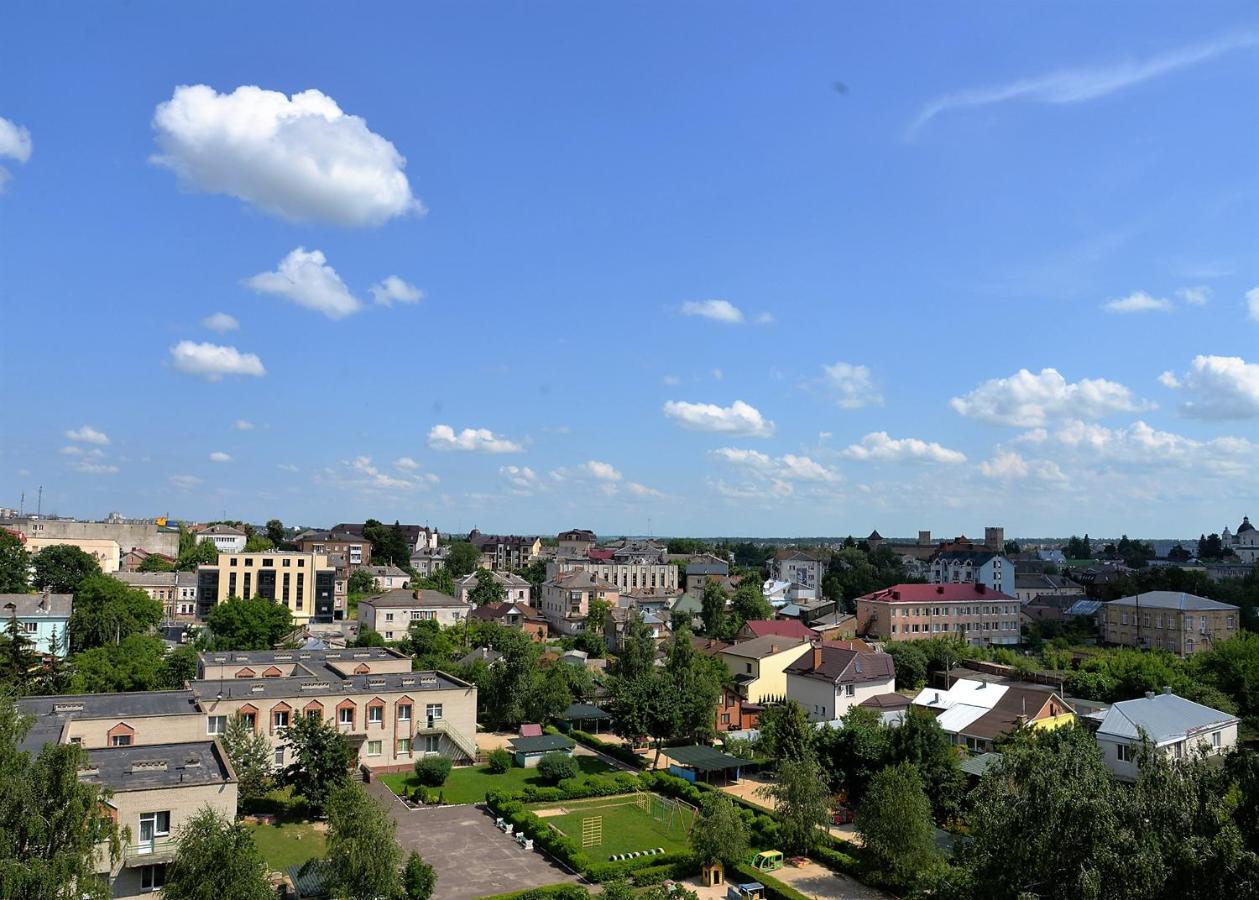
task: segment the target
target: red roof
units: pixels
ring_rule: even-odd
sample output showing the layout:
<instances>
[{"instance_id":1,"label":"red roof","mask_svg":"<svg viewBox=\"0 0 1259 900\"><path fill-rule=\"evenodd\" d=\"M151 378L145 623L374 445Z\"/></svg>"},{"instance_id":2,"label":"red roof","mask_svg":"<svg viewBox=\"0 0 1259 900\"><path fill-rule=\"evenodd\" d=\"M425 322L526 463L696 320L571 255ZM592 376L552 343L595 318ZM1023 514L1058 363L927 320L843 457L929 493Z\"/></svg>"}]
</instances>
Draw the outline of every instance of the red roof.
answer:
<instances>
[{"instance_id":1,"label":"red roof","mask_svg":"<svg viewBox=\"0 0 1259 900\"><path fill-rule=\"evenodd\" d=\"M587 554L589 559L597 561L604 561L611 560L615 553L614 549L597 549L591 548Z\"/></svg>"},{"instance_id":2,"label":"red roof","mask_svg":"<svg viewBox=\"0 0 1259 900\"><path fill-rule=\"evenodd\" d=\"M772 635L806 639L818 638L818 632L802 624L799 620L789 619L774 620L750 620L745 623L745 627L757 638Z\"/></svg>"},{"instance_id":3,"label":"red roof","mask_svg":"<svg viewBox=\"0 0 1259 900\"><path fill-rule=\"evenodd\" d=\"M945 584L900 584L864 595L857 600L889 602L926 603L938 601L1008 600L1016 599L1001 592L988 588L984 584L966 583L947 583Z\"/></svg>"}]
</instances>

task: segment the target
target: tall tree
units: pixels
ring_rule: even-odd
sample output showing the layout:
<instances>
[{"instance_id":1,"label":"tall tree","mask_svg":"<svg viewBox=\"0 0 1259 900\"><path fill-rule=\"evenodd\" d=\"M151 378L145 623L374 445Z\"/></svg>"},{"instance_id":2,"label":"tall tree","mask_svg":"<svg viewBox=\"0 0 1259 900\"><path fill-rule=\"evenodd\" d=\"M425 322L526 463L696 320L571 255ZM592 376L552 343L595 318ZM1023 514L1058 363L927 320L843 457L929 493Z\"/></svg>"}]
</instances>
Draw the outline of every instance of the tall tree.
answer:
<instances>
[{"instance_id":1,"label":"tall tree","mask_svg":"<svg viewBox=\"0 0 1259 900\"><path fill-rule=\"evenodd\" d=\"M853 705L842 718L843 727L835 729L823 729L819 736L819 754L833 789L845 792L849 803L860 803L874 775L882 769L890 755L890 730L882 725L880 714L875 710Z\"/></svg>"},{"instance_id":2,"label":"tall tree","mask_svg":"<svg viewBox=\"0 0 1259 900\"><path fill-rule=\"evenodd\" d=\"M77 589L69 626L72 648L76 650L89 649L111 643L117 644L132 634L147 632L161 621L163 605L143 591L132 588L115 578L98 574L87 578L80 583Z\"/></svg>"},{"instance_id":3,"label":"tall tree","mask_svg":"<svg viewBox=\"0 0 1259 900\"><path fill-rule=\"evenodd\" d=\"M748 847L748 837L746 825L732 799L725 794L709 793L704 796L700 817L695 823L690 835L691 845L697 859L704 864L719 862L733 864L744 860Z\"/></svg>"},{"instance_id":4,"label":"tall tree","mask_svg":"<svg viewBox=\"0 0 1259 900\"><path fill-rule=\"evenodd\" d=\"M483 569L478 569L475 574L476 583L469 593L469 601L476 607L493 604L504 601L506 597L506 589L495 576L493 572Z\"/></svg>"},{"instance_id":5,"label":"tall tree","mask_svg":"<svg viewBox=\"0 0 1259 900\"><path fill-rule=\"evenodd\" d=\"M621 650L617 660L616 671L617 676L626 679L633 679L652 670L656 657L656 642L648 625L644 622L640 611L632 609L627 619L622 639Z\"/></svg>"},{"instance_id":6,"label":"tall tree","mask_svg":"<svg viewBox=\"0 0 1259 900\"><path fill-rule=\"evenodd\" d=\"M267 867L250 834L244 827L227 820L207 805L193 815L179 830L177 856L168 867L163 896L185 900L273 900L275 893L270 884Z\"/></svg>"},{"instance_id":7,"label":"tall tree","mask_svg":"<svg viewBox=\"0 0 1259 900\"><path fill-rule=\"evenodd\" d=\"M80 779L77 771L86 762L87 754L78 744L46 743L35 756L19 749L34 720L20 713L12 699L0 694L0 897L28 900L104 900L112 895L108 885L96 872L96 852L100 843L108 844L108 858L115 863L121 851L120 834L106 811L107 790Z\"/></svg>"},{"instance_id":8,"label":"tall tree","mask_svg":"<svg viewBox=\"0 0 1259 900\"><path fill-rule=\"evenodd\" d=\"M437 881L437 876L433 867L425 862L417 852L411 851L403 868L402 877L402 893L405 900L429 900L435 889Z\"/></svg>"},{"instance_id":9,"label":"tall tree","mask_svg":"<svg viewBox=\"0 0 1259 900\"><path fill-rule=\"evenodd\" d=\"M219 553L212 541L196 541L194 536L194 542L186 549L182 549L176 563L177 571L192 571L201 565L213 565L217 563Z\"/></svg>"},{"instance_id":10,"label":"tall tree","mask_svg":"<svg viewBox=\"0 0 1259 900\"><path fill-rule=\"evenodd\" d=\"M759 789L760 793L773 799L779 822L780 839L784 850L791 853L806 854L815 848L820 840L829 814L830 798L820 767L814 759L786 760L780 767L777 780Z\"/></svg>"},{"instance_id":11,"label":"tall tree","mask_svg":"<svg viewBox=\"0 0 1259 900\"><path fill-rule=\"evenodd\" d=\"M49 545L33 555L31 559L34 586L38 589L58 593L76 593L84 580L92 576L101 574L101 567L95 558L77 546L64 544Z\"/></svg>"},{"instance_id":12,"label":"tall tree","mask_svg":"<svg viewBox=\"0 0 1259 900\"><path fill-rule=\"evenodd\" d=\"M213 645L216 650L258 650L271 649L292 630L292 616L287 606L273 602L260 595L247 599L233 597L211 608L207 622L213 637Z\"/></svg>"},{"instance_id":13,"label":"tall tree","mask_svg":"<svg viewBox=\"0 0 1259 900\"><path fill-rule=\"evenodd\" d=\"M74 654L69 661L71 670L70 687L76 693L97 693L156 690L173 687L168 680L171 671L166 666L164 641L154 634L129 634L118 644L108 644Z\"/></svg>"},{"instance_id":14,"label":"tall tree","mask_svg":"<svg viewBox=\"0 0 1259 900\"><path fill-rule=\"evenodd\" d=\"M30 556L18 535L8 529L0 528L0 593L24 593L30 591L29 578Z\"/></svg>"},{"instance_id":15,"label":"tall tree","mask_svg":"<svg viewBox=\"0 0 1259 900\"><path fill-rule=\"evenodd\" d=\"M705 582L701 603L701 617L705 634L714 637L719 637L725 634L727 595L720 583L710 580Z\"/></svg>"},{"instance_id":16,"label":"tall tree","mask_svg":"<svg viewBox=\"0 0 1259 900\"><path fill-rule=\"evenodd\" d=\"M917 769L931 799L933 812L938 821L944 821L958 814L965 781L956 751L949 737L932 714L917 708L911 708L899 727L892 729L890 737L890 759L895 762L909 762Z\"/></svg>"},{"instance_id":17,"label":"tall tree","mask_svg":"<svg viewBox=\"0 0 1259 900\"><path fill-rule=\"evenodd\" d=\"M0 685L9 686L20 694L26 693L27 688L35 676L39 661L34 649L34 643L21 628L14 609L5 627L4 637L0 637Z\"/></svg>"},{"instance_id":18,"label":"tall tree","mask_svg":"<svg viewBox=\"0 0 1259 900\"><path fill-rule=\"evenodd\" d=\"M751 580L744 580L735 590L731 605L731 612L737 624L736 629L741 627L744 622L768 619L773 618L773 608L765 598L760 584Z\"/></svg>"},{"instance_id":19,"label":"tall tree","mask_svg":"<svg viewBox=\"0 0 1259 900\"><path fill-rule=\"evenodd\" d=\"M311 810L317 814L323 811L330 795L349 779L349 772L355 761L355 753L347 739L336 726L317 716L297 716L282 733L293 755L293 761L283 772L284 783L292 787L294 792L304 798Z\"/></svg>"},{"instance_id":20,"label":"tall tree","mask_svg":"<svg viewBox=\"0 0 1259 900\"><path fill-rule=\"evenodd\" d=\"M866 850L878 870L895 885L903 889L912 889L939 863L939 854L935 846L931 804L924 790L922 780L916 768L907 762L885 768L873 777L868 790L857 811L856 826Z\"/></svg>"},{"instance_id":21,"label":"tall tree","mask_svg":"<svg viewBox=\"0 0 1259 900\"><path fill-rule=\"evenodd\" d=\"M479 566L480 553L474 545L466 541L451 543L448 548L445 567L456 578L469 574Z\"/></svg>"},{"instance_id":22,"label":"tall tree","mask_svg":"<svg viewBox=\"0 0 1259 900\"><path fill-rule=\"evenodd\" d=\"M153 553L144 558L136 570L143 573L156 573L171 572L175 570L175 564L157 553Z\"/></svg>"},{"instance_id":23,"label":"tall tree","mask_svg":"<svg viewBox=\"0 0 1259 900\"><path fill-rule=\"evenodd\" d=\"M814 756L816 730L808 718L808 714L800 703L789 699L784 702L770 705L761 714L758 727L761 752L769 758L779 760L803 760Z\"/></svg>"},{"instance_id":24,"label":"tall tree","mask_svg":"<svg viewBox=\"0 0 1259 900\"><path fill-rule=\"evenodd\" d=\"M280 519L274 518L267 521L265 527L265 534L275 547L279 548L286 543L286 534L284 526Z\"/></svg>"},{"instance_id":25,"label":"tall tree","mask_svg":"<svg viewBox=\"0 0 1259 900\"><path fill-rule=\"evenodd\" d=\"M396 824L383 807L368 795L360 783L347 781L332 793L327 804L329 827L327 843L327 861L335 896L355 900L376 900L396 897L401 885L400 873L401 851L395 840Z\"/></svg>"},{"instance_id":26,"label":"tall tree","mask_svg":"<svg viewBox=\"0 0 1259 900\"><path fill-rule=\"evenodd\" d=\"M274 769L270 742L263 732L254 730L243 716L235 715L228 720L222 739L223 747L238 778L238 806L244 809L254 802L262 799L274 786Z\"/></svg>"},{"instance_id":27,"label":"tall tree","mask_svg":"<svg viewBox=\"0 0 1259 900\"><path fill-rule=\"evenodd\" d=\"M668 643L665 664L658 676L666 681L662 691L673 696L674 700L663 708L669 715L669 738L686 738L700 743L709 739L714 735L715 709L727 669L722 663L697 651L694 646L690 629L684 626L673 633Z\"/></svg>"},{"instance_id":28,"label":"tall tree","mask_svg":"<svg viewBox=\"0 0 1259 900\"><path fill-rule=\"evenodd\" d=\"M347 581L347 590L349 594L364 594L374 592L377 588L376 581L369 570L366 568L357 568L350 575Z\"/></svg>"}]
</instances>

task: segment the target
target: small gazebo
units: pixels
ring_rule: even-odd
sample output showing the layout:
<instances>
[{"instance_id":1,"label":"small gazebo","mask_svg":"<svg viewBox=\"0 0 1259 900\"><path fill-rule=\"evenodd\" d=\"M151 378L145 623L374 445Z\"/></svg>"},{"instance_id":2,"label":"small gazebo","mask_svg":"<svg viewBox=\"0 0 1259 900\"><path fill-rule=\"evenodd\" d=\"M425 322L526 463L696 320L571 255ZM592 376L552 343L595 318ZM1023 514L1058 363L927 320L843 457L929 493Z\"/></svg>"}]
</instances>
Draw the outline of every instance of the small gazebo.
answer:
<instances>
[{"instance_id":1,"label":"small gazebo","mask_svg":"<svg viewBox=\"0 0 1259 900\"><path fill-rule=\"evenodd\" d=\"M578 703L572 703L562 714L557 717L558 721L565 724L567 728L596 733L600 733L601 727L606 727L612 716L604 710L592 704Z\"/></svg>"},{"instance_id":2,"label":"small gazebo","mask_svg":"<svg viewBox=\"0 0 1259 900\"><path fill-rule=\"evenodd\" d=\"M674 762L668 768L669 772L692 782L699 780L710 780L716 775L721 775L723 785L732 783L730 773L733 772L733 782L738 782L740 775L740 769L748 761L723 752L712 747L700 745L666 747L662 752Z\"/></svg>"}]
</instances>

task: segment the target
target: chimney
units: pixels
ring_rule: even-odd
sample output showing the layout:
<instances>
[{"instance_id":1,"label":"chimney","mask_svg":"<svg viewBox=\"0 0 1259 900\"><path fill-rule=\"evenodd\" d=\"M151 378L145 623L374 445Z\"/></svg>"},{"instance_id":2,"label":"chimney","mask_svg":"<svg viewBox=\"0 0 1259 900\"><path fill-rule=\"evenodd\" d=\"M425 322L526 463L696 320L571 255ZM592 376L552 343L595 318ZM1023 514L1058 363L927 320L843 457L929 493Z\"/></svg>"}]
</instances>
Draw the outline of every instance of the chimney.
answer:
<instances>
[{"instance_id":1,"label":"chimney","mask_svg":"<svg viewBox=\"0 0 1259 900\"><path fill-rule=\"evenodd\" d=\"M981 582L977 582L975 586L976 592L980 594L986 593L986 585Z\"/></svg>"},{"instance_id":2,"label":"chimney","mask_svg":"<svg viewBox=\"0 0 1259 900\"><path fill-rule=\"evenodd\" d=\"M812 669L817 670L821 668L823 655L821 643L816 641L812 646Z\"/></svg>"},{"instance_id":3,"label":"chimney","mask_svg":"<svg viewBox=\"0 0 1259 900\"><path fill-rule=\"evenodd\" d=\"M42 611L47 612L50 605L50 591L46 589L41 596L37 607Z\"/></svg>"},{"instance_id":4,"label":"chimney","mask_svg":"<svg viewBox=\"0 0 1259 900\"><path fill-rule=\"evenodd\" d=\"M1172 689L1168 686L1164 686L1162 693L1165 695L1172 695Z\"/></svg>"},{"instance_id":5,"label":"chimney","mask_svg":"<svg viewBox=\"0 0 1259 900\"><path fill-rule=\"evenodd\" d=\"M1148 690L1145 694L1145 699L1150 700L1154 700L1155 696L1154 692Z\"/></svg>"},{"instance_id":6,"label":"chimney","mask_svg":"<svg viewBox=\"0 0 1259 900\"><path fill-rule=\"evenodd\" d=\"M899 600L901 597L901 592L898 590L893 590L891 595L893 600Z\"/></svg>"},{"instance_id":7,"label":"chimney","mask_svg":"<svg viewBox=\"0 0 1259 900\"><path fill-rule=\"evenodd\" d=\"M776 642L771 642L770 651L771 655L779 653L779 648Z\"/></svg>"}]
</instances>

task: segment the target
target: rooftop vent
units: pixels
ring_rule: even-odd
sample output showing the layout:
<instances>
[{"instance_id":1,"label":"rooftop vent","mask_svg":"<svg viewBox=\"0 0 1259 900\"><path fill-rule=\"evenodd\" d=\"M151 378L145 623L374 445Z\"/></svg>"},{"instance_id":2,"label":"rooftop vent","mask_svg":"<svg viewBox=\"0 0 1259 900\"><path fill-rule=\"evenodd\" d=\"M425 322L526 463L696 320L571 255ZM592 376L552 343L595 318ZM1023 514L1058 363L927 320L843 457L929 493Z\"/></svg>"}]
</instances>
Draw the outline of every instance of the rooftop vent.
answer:
<instances>
[{"instance_id":1,"label":"rooftop vent","mask_svg":"<svg viewBox=\"0 0 1259 900\"><path fill-rule=\"evenodd\" d=\"M937 585L936 588L936 593L939 594L943 594L944 592L944 586L942 585Z\"/></svg>"},{"instance_id":2,"label":"rooftop vent","mask_svg":"<svg viewBox=\"0 0 1259 900\"><path fill-rule=\"evenodd\" d=\"M261 692L265 690L265 683L256 682L251 685L251 692L256 693Z\"/></svg>"},{"instance_id":3,"label":"rooftop vent","mask_svg":"<svg viewBox=\"0 0 1259 900\"><path fill-rule=\"evenodd\" d=\"M366 682L368 686L384 686L386 683L386 679L382 678L368 678Z\"/></svg>"},{"instance_id":4,"label":"rooftop vent","mask_svg":"<svg viewBox=\"0 0 1259 900\"><path fill-rule=\"evenodd\" d=\"M302 682L299 687L303 690L328 689L329 683L325 681L316 681L312 682Z\"/></svg>"},{"instance_id":5,"label":"rooftop vent","mask_svg":"<svg viewBox=\"0 0 1259 900\"><path fill-rule=\"evenodd\" d=\"M201 767L202 763L201 757L197 755L190 755L185 758L183 764L184 768L197 768Z\"/></svg>"},{"instance_id":6,"label":"rooftop vent","mask_svg":"<svg viewBox=\"0 0 1259 900\"><path fill-rule=\"evenodd\" d=\"M165 771L169 768L166 760L137 760L131 764L130 771L133 773L139 773L149 771Z\"/></svg>"},{"instance_id":7,"label":"rooftop vent","mask_svg":"<svg viewBox=\"0 0 1259 900\"><path fill-rule=\"evenodd\" d=\"M58 703L53 706L54 713L75 712L83 711L84 707L83 703Z\"/></svg>"},{"instance_id":8,"label":"rooftop vent","mask_svg":"<svg viewBox=\"0 0 1259 900\"><path fill-rule=\"evenodd\" d=\"M415 678L404 678L400 681L402 686L413 686L417 683Z\"/></svg>"}]
</instances>

